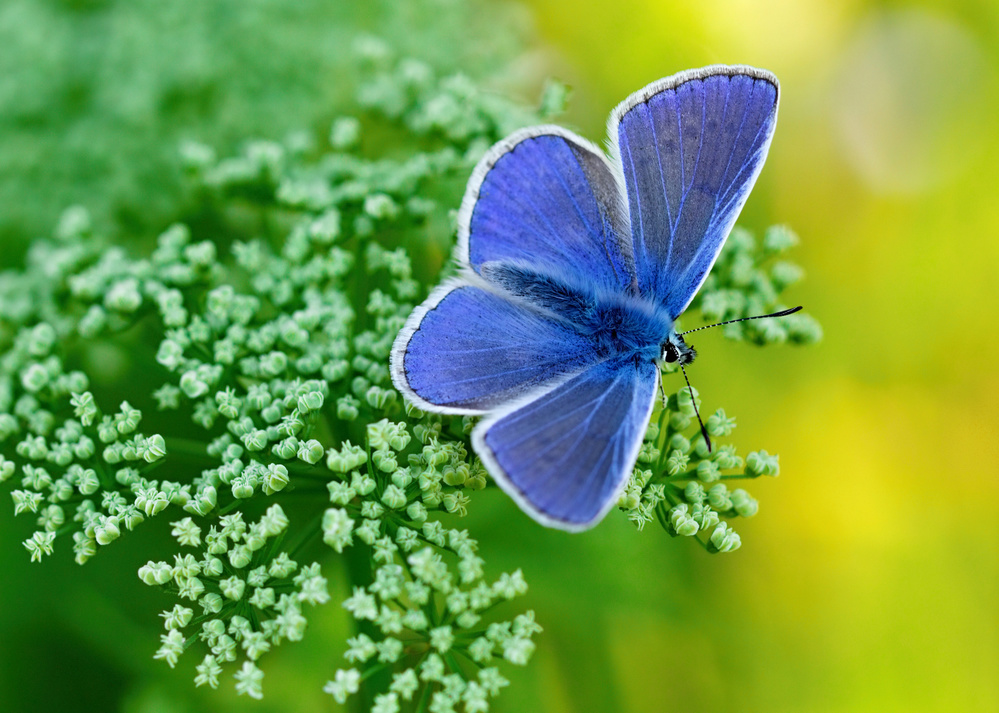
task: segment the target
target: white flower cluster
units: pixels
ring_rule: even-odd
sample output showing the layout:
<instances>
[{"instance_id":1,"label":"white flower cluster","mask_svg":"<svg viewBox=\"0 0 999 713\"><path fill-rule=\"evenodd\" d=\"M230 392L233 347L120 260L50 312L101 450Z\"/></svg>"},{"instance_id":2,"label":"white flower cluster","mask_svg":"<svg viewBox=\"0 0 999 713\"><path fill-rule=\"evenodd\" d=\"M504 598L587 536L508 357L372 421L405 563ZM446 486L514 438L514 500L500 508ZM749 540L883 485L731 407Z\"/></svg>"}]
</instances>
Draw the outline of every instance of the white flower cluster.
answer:
<instances>
[{"instance_id":1,"label":"white flower cluster","mask_svg":"<svg viewBox=\"0 0 999 713\"><path fill-rule=\"evenodd\" d=\"M317 605L329 601L326 579L321 575L318 562L302 567L285 552L274 552L273 542L287 531L289 522L280 505L272 505L258 521L247 524L239 512L223 516L206 533L189 517L173 523L172 534L182 548L202 548L199 557L192 554L176 555L173 563L151 561L139 569L139 578L148 585L164 587L200 607L200 613L179 603L161 614L168 633L161 636L161 646L154 656L173 667L189 643L199 638L210 650L197 668L196 684L217 688L223 665L244 657L242 668L235 674L237 692L256 698L261 698L263 673L255 663L262 655L283 641L300 641L307 623L302 611L303 605ZM182 633L189 628L194 630L189 634Z\"/></svg>"}]
</instances>

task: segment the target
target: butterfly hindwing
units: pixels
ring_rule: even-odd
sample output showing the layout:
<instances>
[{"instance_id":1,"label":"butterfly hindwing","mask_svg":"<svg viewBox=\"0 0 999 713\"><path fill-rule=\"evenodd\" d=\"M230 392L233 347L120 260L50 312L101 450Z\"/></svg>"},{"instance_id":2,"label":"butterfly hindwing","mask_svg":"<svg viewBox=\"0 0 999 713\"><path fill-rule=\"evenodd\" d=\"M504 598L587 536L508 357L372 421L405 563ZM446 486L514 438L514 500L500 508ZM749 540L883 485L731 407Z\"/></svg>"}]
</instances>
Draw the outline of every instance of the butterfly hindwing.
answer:
<instances>
[{"instance_id":1,"label":"butterfly hindwing","mask_svg":"<svg viewBox=\"0 0 999 713\"><path fill-rule=\"evenodd\" d=\"M485 262L527 262L540 271L567 276L611 290L621 290L633 281L634 271L625 206L618 179L603 152L575 134L555 126L543 126L519 131L494 146L479 163L470 180L458 218L459 260L478 272Z\"/></svg>"},{"instance_id":2,"label":"butterfly hindwing","mask_svg":"<svg viewBox=\"0 0 999 713\"><path fill-rule=\"evenodd\" d=\"M763 165L776 123L779 85L771 72L743 66L715 66L684 72L652 84L625 100L612 112L609 127L611 142L616 148L627 191L637 276L641 294L663 305L674 320L684 310L704 280L735 221Z\"/></svg>"},{"instance_id":3,"label":"butterfly hindwing","mask_svg":"<svg viewBox=\"0 0 999 713\"><path fill-rule=\"evenodd\" d=\"M584 367L597 359L593 343L561 320L524 302L499 292L479 278L471 278L478 280L479 286L461 278L441 285L411 316L394 344L391 357L393 382L413 401L426 410L453 413L481 414Z\"/></svg>"},{"instance_id":4,"label":"butterfly hindwing","mask_svg":"<svg viewBox=\"0 0 999 713\"><path fill-rule=\"evenodd\" d=\"M656 395L657 371L655 364L624 357L598 363L546 392L533 396L489 415L473 430L473 444L489 471L522 508L544 524L575 532L595 525L616 502L633 469Z\"/></svg>"}]
</instances>

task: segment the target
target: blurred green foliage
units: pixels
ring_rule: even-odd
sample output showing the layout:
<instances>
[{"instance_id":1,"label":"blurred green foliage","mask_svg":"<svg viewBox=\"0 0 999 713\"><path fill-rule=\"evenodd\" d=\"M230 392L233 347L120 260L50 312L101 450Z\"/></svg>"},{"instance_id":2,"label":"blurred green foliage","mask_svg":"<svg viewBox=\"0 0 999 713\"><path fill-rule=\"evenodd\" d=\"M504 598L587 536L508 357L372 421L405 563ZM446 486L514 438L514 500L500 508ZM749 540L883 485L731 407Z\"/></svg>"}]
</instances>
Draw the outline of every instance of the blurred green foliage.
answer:
<instances>
[{"instance_id":1,"label":"blurred green foliage","mask_svg":"<svg viewBox=\"0 0 999 713\"><path fill-rule=\"evenodd\" d=\"M204 141L228 153L250 137L263 136L278 140L293 131L325 132L337 109L350 102L355 88L349 52L359 32L386 36L400 53L418 56L443 72L458 69L479 77L505 67L522 39L509 9L497 4L429 0L425 2L300 0L293 3L219 0L160 2L153 0L5 0L0 6L0 203L0 264L9 264L31 238L48 233L64 206L85 203L99 227L124 240L153 236L175 218L181 189L177 147L183 139Z\"/></svg>"}]
</instances>

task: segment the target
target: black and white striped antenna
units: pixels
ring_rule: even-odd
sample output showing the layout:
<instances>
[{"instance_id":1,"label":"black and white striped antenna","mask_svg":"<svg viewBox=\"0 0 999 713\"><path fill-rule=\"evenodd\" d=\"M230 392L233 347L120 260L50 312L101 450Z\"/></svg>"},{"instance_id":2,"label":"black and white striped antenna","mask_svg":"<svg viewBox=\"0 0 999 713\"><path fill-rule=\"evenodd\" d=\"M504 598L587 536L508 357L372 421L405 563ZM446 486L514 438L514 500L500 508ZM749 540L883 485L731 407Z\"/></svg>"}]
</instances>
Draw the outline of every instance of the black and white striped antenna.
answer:
<instances>
[{"instance_id":1,"label":"black and white striped antenna","mask_svg":"<svg viewBox=\"0 0 999 713\"><path fill-rule=\"evenodd\" d=\"M772 318L786 316L799 311L804 307L800 306L769 314L738 318L696 328L678 333L681 336L694 332L715 327L744 321L767 318ZM694 396L694 393L682 363L679 365L687 385L693 407L700 427L701 433L704 439L709 453L712 449L709 435L699 413Z\"/></svg>"}]
</instances>

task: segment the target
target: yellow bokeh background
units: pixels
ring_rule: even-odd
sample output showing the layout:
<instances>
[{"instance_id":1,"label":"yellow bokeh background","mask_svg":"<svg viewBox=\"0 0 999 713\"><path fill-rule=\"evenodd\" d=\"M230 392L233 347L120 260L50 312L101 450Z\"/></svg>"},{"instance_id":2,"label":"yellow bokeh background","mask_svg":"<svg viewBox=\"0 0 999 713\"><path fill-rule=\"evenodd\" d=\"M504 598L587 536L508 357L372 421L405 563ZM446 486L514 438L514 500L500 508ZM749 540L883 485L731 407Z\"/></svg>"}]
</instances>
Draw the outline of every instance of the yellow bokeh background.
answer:
<instances>
[{"instance_id":1,"label":"yellow bokeh background","mask_svg":"<svg viewBox=\"0 0 999 713\"><path fill-rule=\"evenodd\" d=\"M604 116L618 101L647 82L682 69L716 63L746 63L773 70L783 83L780 116L770 158L739 222L754 230L783 221L803 238L795 256L809 277L786 296L822 321L826 337L819 347L755 349L711 335L696 340L701 357L689 371L709 410L721 405L740 419L735 442L781 453L781 478L751 488L761 501L760 515L738 527L745 545L736 554L714 557L692 551L656 567L657 549L685 546L644 532L639 567L615 566L621 577L640 576L632 592L593 605L621 711L999 711L999 396L997 318L999 307L999 3L901 3L716 0L695 3L633 0L581 4L567 0L532 0L539 34L553 49L548 57L576 89L568 119L590 138L602 138ZM562 695L552 695L546 710L611 710L599 694L573 695L573 677L561 671Z\"/></svg>"}]
</instances>

